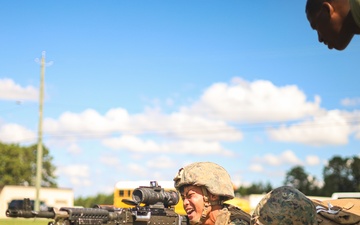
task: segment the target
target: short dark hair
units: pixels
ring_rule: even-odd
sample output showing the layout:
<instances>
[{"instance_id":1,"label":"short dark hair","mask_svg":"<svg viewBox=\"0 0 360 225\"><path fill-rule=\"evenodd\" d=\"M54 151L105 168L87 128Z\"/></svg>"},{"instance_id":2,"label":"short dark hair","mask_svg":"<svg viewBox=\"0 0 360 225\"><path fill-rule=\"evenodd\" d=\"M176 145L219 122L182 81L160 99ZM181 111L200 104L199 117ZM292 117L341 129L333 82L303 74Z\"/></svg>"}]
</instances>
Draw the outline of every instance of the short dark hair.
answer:
<instances>
[{"instance_id":1,"label":"short dark hair","mask_svg":"<svg viewBox=\"0 0 360 225\"><path fill-rule=\"evenodd\" d=\"M322 3L327 2L332 2L332 0L307 0L306 6L305 8L305 12L311 14L315 13L319 11L320 11L322 4Z\"/></svg>"}]
</instances>

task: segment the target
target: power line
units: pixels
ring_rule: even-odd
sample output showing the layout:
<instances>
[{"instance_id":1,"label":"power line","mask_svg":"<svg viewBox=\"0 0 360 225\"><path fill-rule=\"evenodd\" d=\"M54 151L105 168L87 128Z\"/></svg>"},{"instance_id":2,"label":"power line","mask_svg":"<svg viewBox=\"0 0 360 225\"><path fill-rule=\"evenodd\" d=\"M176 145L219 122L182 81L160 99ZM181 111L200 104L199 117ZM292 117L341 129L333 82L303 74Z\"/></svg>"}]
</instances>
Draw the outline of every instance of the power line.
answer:
<instances>
[{"instance_id":1,"label":"power line","mask_svg":"<svg viewBox=\"0 0 360 225\"><path fill-rule=\"evenodd\" d=\"M236 131L239 131L243 133L248 133L252 132L265 131L268 129L277 129L281 127L283 123L259 123L255 125L238 125L230 126L225 128L215 127L210 128L212 129L194 128L186 128L186 127L179 129L139 129L128 129L113 131L115 130L98 132L94 131L80 131L76 132L72 131L64 131L60 133L48 133L43 136L46 138L62 138L73 137L79 139L97 139L110 137L114 135L114 133L144 135L148 134L177 136L182 135L186 135L211 134L217 134L215 133L223 134L232 133ZM343 127L351 125L352 126L360 126L360 119L352 119L346 121L346 124L333 123L329 122L325 123L299 124L288 124L284 127L288 128L294 126L301 128L309 128L313 129L331 127ZM29 141L30 139L24 140L22 141Z\"/></svg>"}]
</instances>

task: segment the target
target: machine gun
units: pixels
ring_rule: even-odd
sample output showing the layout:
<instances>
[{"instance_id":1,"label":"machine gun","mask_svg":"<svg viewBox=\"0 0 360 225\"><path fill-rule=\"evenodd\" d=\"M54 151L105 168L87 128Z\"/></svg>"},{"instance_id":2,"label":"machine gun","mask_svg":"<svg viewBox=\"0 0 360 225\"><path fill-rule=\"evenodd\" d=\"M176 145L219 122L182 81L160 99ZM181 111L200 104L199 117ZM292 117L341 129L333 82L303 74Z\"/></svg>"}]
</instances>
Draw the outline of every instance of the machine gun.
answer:
<instances>
[{"instance_id":1,"label":"machine gun","mask_svg":"<svg viewBox=\"0 0 360 225\"><path fill-rule=\"evenodd\" d=\"M63 207L59 209L55 208L51 208L47 211L33 211L31 208L30 199L26 198L24 200L23 209L9 209L5 212L7 217L36 218L46 218L54 220L48 223L48 225L159 225L188 225L188 220L186 216L177 215L174 210L174 206L178 203L179 199L177 192L173 191L166 191L158 185L156 181L151 181L149 187L145 186L141 186L133 191L132 198L134 200L123 200L124 203L135 206L131 208L117 208L113 206L103 205L95 205L91 208Z\"/></svg>"}]
</instances>

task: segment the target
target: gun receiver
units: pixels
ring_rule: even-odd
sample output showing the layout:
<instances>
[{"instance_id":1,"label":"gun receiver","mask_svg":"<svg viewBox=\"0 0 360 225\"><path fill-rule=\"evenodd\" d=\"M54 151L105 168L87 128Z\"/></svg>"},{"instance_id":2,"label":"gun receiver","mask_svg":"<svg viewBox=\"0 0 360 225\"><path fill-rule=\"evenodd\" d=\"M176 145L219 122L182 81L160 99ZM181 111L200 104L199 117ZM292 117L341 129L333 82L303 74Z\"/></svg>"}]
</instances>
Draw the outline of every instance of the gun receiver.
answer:
<instances>
[{"instance_id":1,"label":"gun receiver","mask_svg":"<svg viewBox=\"0 0 360 225\"><path fill-rule=\"evenodd\" d=\"M159 224L166 225L188 225L188 221L187 217L176 214L173 206L178 203L179 197L175 191L166 191L159 186L156 181L150 182L150 187L141 186L133 191L132 200L123 201L128 204L134 205L134 208L118 208L111 206L96 205L91 208L62 207L58 210L57 208L51 208L47 211L32 211L30 204L30 199L26 198L25 197L23 209L9 209L5 212L7 217L36 218L46 218L54 220L48 223L48 225L117 225L155 225ZM139 206L142 202L146 206Z\"/></svg>"}]
</instances>

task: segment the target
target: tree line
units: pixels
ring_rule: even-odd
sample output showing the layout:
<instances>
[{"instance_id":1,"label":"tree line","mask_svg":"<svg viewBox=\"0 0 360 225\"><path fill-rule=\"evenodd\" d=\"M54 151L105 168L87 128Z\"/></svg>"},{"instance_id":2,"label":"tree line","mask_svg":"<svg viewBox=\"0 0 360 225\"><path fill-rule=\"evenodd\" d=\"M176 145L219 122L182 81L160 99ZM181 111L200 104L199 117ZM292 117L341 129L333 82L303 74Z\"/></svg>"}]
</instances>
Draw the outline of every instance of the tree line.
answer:
<instances>
[{"instance_id":1,"label":"tree line","mask_svg":"<svg viewBox=\"0 0 360 225\"><path fill-rule=\"evenodd\" d=\"M319 180L314 176L306 172L303 166L293 166L286 174L284 182L283 180L283 185L293 186L308 196L330 196L335 192L360 192L360 159L358 156L348 157L334 156L322 170L323 179ZM265 183L258 182L246 187L241 186L235 191L243 196L251 194L259 194L266 193L273 189L273 188L269 182Z\"/></svg>"},{"instance_id":2,"label":"tree line","mask_svg":"<svg viewBox=\"0 0 360 225\"><path fill-rule=\"evenodd\" d=\"M283 184L295 187L306 195L313 196L330 196L335 192L360 192L360 160L359 156L348 157L334 156L323 169L323 178L319 179L306 172L304 166L293 166L286 174ZM5 144L0 142L0 187L7 185L12 185L35 186L36 176L36 157L37 145L21 146L18 144ZM41 186L46 187L57 187L55 172L56 167L52 162L53 158L50 154L50 150L43 145L43 165ZM95 204L113 204L113 193L109 195L101 194L91 197L80 197L75 200L74 204L86 207L91 207ZM249 186L241 186L234 191L242 196L253 194L261 194L266 193L275 188L268 182L264 183L254 183Z\"/></svg>"}]
</instances>

